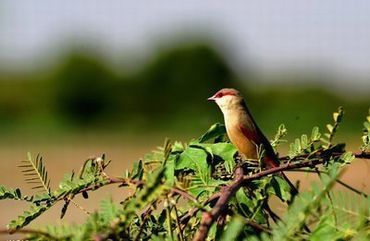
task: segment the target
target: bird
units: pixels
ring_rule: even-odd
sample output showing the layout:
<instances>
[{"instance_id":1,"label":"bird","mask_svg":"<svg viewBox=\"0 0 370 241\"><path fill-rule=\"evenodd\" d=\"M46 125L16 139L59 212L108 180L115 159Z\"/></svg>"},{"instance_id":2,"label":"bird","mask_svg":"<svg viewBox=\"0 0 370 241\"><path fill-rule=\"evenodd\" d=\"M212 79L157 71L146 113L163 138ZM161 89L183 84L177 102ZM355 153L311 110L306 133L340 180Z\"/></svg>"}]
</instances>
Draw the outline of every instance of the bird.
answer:
<instances>
[{"instance_id":1,"label":"bird","mask_svg":"<svg viewBox=\"0 0 370 241\"><path fill-rule=\"evenodd\" d=\"M274 150L269 141L258 126L251 114L242 95L238 90L231 88L224 88L215 93L212 97L208 98L208 101L214 101L222 111L227 135L231 143L237 148L240 155L243 159L251 159L258 160L261 148L263 149L263 153L261 161L262 167L268 169L276 167L280 165L280 162ZM288 183L291 187L291 192L293 196L298 193L297 189L295 187L285 175L282 171L280 174Z\"/></svg>"}]
</instances>

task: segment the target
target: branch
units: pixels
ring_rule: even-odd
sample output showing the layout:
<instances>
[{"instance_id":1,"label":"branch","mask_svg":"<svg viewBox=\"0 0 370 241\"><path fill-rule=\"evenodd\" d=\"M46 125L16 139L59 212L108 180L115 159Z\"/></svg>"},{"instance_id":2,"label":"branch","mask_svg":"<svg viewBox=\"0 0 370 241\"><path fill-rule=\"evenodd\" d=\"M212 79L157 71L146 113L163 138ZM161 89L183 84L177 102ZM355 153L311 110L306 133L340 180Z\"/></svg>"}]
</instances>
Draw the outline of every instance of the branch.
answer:
<instances>
[{"instance_id":1,"label":"branch","mask_svg":"<svg viewBox=\"0 0 370 241\"><path fill-rule=\"evenodd\" d=\"M244 218L243 217L244 222L248 225L255 229L256 230L260 231L261 232L265 232L269 234L273 233L272 232L270 228L269 230L269 228L264 226L257 223Z\"/></svg>"},{"instance_id":2,"label":"branch","mask_svg":"<svg viewBox=\"0 0 370 241\"><path fill-rule=\"evenodd\" d=\"M335 181L337 182L337 183L348 189L361 196L368 197L368 194L365 193L344 182L339 179ZM316 171L312 170L304 170L298 169L300 170L292 170L290 171L297 172L312 173L316 173L318 172ZM319 172L324 174L328 172L323 171L317 171Z\"/></svg>"},{"instance_id":3,"label":"branch","mask_svg":"<svg viewBox=\"0 0 370 241\"><path fill-rule=\"evenodd\" d=\"M322 164L327 161L323 159L323 156L319 156L317 157L309 160L305 160L300 162L296 162L292 163L288 162L277 167L271 168L252 175L244 176L244 180L245 182L261 178L262 177L280 172L299 168L310 167L314 167L320 164ZM352 154L356 157L354 158L366 159L370 159L370 152L363 152L361 153L354 153ZM331 156L336 157L340 156L344 153L332 153ZM284 157L280 159L284 159L287 157ZM305 156L301 156L299 157L303 157Z\"/></svg>"},{"instance_id":4,"label":"branch","mask_svg":"<svg viewBox=\"0 0 370 241\"><path fill-rule=\"evenodd\" d=\"M114 177L106 177L108 178L106 183L101 186L91 186L83 189L78 192L79 193L87 192L88 191L95 190L101 187L112 184L117 184L126 185L133 184L139 187L145 185L145 182L138 180L124 178ZM176 187L172 187L170 190L172 194L176 194L181 196L193 202L197 203L198 201L197 199L185 191L181 189Z\"/></svg>"},{"instance_id":5,"label":"branch","mask_svg":"<svg viewBox=\"0 0 370 241\"><path fill-rule=\"evenodd\" d=\"M198 203L198 200L194 197L185 191L181 189L176 187L172 187L171 190L171 191L173 194L177 194L195 203Z\"/></svg>"},{"instance_id":6,"label":"branch","mask_svg":"<svg viewBox=\"0 0 370 241\"><path fill-rule=\"evenodd\" d=\"M241 167L237 167L234 173L234 178L232 182L228 185L223 187L220 192L220 196L216 203L216 204L210 212L204 212L201 219L200 226L197 232L194 237L193 241L203 241L207 238L210 228L214 222L219 217L222 212L227 206L228 202L238 189L242 187L246 183L272 174L279 173L285 171L294 169L307 167L311 167L311 168L324 163L326 160L324 154L325 153L321 153L311 159L292 163L288 162L277 167L272 168L250 175L244 175L243 168ZM352 153L357 158L366 159L370 159L370 152L363 152L359 153ZM302 155L297 157L292 161L302 158L307 158L309 155ZM331 156L338 157L344 153L331 153ZM283 157L279 160L289 160L289 157Z\"/></svg>"},{"instance_id":7,"label":"branch","mask_svg":"<svg viewBox=\"0 0 370 241\"><path fill-rule=\"evenodd\" d=\"M203 213L199 229L195 235L193 241L201 241L205 240L208 234L210 228L213 223L220 215L225 209L229 200L242 185L244 181L244 172L242 167L237 167L234 173L235 176L232 183L228 186L222 187L220 196L212 210L209 212L205 212Z\"/></svg>"},{"instance_id":8,"label":"branch","mask_svg":"<svg viewBox=\"0 0 370 241\"><path fill-rule=\"evenodd\" d=\"M140 240L140 237L143 231L146 224L146 222L153 211L153 205L154 205L156 201L157 200L153 201L147 209L142 215L142 222L140 226L139 231L135 239L133 240L137 241Z\"/></svg>"},{"instance_id":9,"label":"branch","mask_svg":"<svg viewBox=\"0 0 370 241\"><path fill-rule=\"evenodd\" d=\"M370 159L370 152L361 152L359 153L353 153L353 154L356 158L363 159Z\"/></svg>"},{"instance_id":10,"label":"branch","mask_svg":"<svg viewBox=\"0 0 370 241\"><path fill-rule=\"evenodd\" d=\"M357 152L355 153L351 153L356 157L354 158L363 159L369 159L370 161L370 152ZM310 154L303 154L295 157L294 160L305 159L310 156L312 155ZM279 158L280 161L286 161L292 159L288 156L284 156ZM331 155L334 156L340 156L345 153L343 152L332 152ZM319 155L323 154L323 150L319 151L321 152L315 153Z\"/></svg>"},{"instance_id":11,"label":"branch","mask_svg":"<svg viewBox=\"0 0 370 241\"><path fill-rule=\"evenodd\" d=\"M203 207L212 202L216 200L220 197L221 194L219 193L215 193L204 202L201 204L201 207L193 207L195 208L190 209L190 211L189 211L181 217L180 222L185 225L187 224L187 223L190 219L192 217L200 210L203 208L200 208Z\"/></svg>"},{"instance_id":12,"label":"branch","mask_svg":"<svg viewBox=\"0 0 370 241\"><path fill-rule=\"evenodd\" d=\"M262 177L281 172L298 168L309 167L314 167L317 165L324 163L324 159L310 159L312 160L301 161L303 162L289 163L283 164L279 166L268 169L251 175L246 175L243 177L243 181L246 182L261 178Z\"/></svg>"},{"instance_id":13,"label":"branch","mask_svg":"<svg viewBox=\"0 0 370 241\"><path fill-rule=\"evenodd\" d=\"M4 235L9 234L19 233L26 234L34 234L43 236L49 240L59 240L58 238L51 235L47 232L41 231L42 230L28 229L23 229L15 230L15 232L14 233L10 233L9 230L5 229L0 229L0 234Z\"/></svg>"}]
</instances>

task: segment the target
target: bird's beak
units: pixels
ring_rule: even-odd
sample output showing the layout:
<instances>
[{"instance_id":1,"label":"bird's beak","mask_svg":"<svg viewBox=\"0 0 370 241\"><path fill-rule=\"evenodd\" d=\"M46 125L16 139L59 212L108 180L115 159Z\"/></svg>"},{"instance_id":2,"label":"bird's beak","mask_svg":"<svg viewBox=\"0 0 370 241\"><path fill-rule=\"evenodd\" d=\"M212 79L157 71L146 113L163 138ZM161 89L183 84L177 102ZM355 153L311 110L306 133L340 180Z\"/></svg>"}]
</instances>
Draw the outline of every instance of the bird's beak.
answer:
<instances>
[{"instance_id":1,"label":"bird's beak","mask_svg":"<svg viewBox=\"0 0 370 241\"><path fill-rule=\"evenodd\" d=\"M213 96L207 99L209 101L215 101L215 97Z\"/></svg>"}]
</instances>

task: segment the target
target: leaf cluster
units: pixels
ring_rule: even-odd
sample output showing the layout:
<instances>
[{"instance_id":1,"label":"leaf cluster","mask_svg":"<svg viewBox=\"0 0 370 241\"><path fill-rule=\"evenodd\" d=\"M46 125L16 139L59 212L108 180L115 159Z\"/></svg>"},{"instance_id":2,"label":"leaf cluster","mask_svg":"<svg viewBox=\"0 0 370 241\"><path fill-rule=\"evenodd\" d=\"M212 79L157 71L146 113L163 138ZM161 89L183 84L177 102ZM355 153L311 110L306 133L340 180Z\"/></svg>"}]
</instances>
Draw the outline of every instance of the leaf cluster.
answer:
<instances>
[{"instance_id":1,"label":"leaf cluster","mask_svg":"<svg viewBox=\"0 0 370 241\"><path fill-rule=\"evenodd\" d=\"M26 181L31 183L37 192L32 195L23 195L19 188L14 189L0 186L0 199L9 199L28 202L31 206L8 225L9 232L15 232L23 228L56 204L62 201L61 218L64 217L71 203L87 213L85 209L73 200L78 194L88 199L89 193L108 185L116 184L130 194L127 198L118 202L108 199L101 201L100 210L88 214L87 220L82 224L50 225L28 235L28 240L192 240L200 230L205 218L216 207L229 186L235 182L235 170L242 168L244 180L224 203L221 210L210 224L207 236L208 240L320 240L347 240L351 239L364 240L370 238L369 219L370 200L367 195L351 187L355 192L348 194L333 191L333 186L337 183L344 185L340 178L343 168L351 163L355 155L345 150L344 144L335 144L333 140L343 115L343 109L333 114L334 123L327 126L328 131L323 138L317 127L313 128L310 137L303 135L290 144L290 150L288 156L280 158L281 166L289 170L295 165L301 171L318 175L320 182L312 185L311 189L294 196L292 188L279 171L268 173L260 167L257 160L244 160L239 156L236 148L227 141L225 127L220 124L213 125L204 135L187 143L165 141L163 146L146 155L144 159L135 162L131 170L125 171L121 176L113 177L107 174L106 169L109 163L104 155L86 160L77 174L72 171L59 184L57 190L51 190L50 183L44 163L39 155L34 160L31 156L21 165L23 173L27 174ZM270 205L270 201L275 197L287 207L281 218ZM275 149L282 143L287 131L284 126L280 126L272 143ZM365 139L362 149L364 155L368 143Z\"/></svg>"}]
</instances>

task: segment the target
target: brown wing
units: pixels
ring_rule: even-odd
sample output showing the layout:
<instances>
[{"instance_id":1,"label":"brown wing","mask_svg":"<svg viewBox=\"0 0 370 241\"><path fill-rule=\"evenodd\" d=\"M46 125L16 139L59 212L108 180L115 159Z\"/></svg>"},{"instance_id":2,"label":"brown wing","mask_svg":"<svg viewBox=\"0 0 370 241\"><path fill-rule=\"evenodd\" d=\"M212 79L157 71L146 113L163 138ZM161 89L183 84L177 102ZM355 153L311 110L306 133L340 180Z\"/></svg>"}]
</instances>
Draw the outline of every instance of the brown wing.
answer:
<instances>
[{"instance_id":1,"label":"brown wing","mask_svg":"<svg viewBox=\"0 0 370 241\"><path fill-rule=\"evenodd\" d=\"M255 129L249 129L243 126L240 126L240 129L245 137L254 143L258 146L263 145L264 151L265 149L265 154L264 161L265 161L264 165L268 168L275 167L279 165L279 162L275 153L270 143L257 126Z\"/></svg>"}]
</instances>

